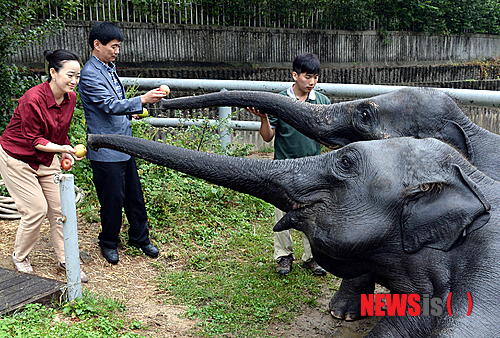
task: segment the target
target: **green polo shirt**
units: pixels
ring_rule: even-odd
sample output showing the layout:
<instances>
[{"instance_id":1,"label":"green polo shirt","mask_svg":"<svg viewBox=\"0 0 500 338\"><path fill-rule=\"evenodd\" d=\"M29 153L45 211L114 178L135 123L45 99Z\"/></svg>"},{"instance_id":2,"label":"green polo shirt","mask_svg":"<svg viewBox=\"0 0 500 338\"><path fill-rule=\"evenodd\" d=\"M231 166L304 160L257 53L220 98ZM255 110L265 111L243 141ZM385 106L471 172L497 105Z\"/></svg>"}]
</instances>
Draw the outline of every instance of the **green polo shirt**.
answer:
<instances>
[{"instance_id":1,"label":"green polo shirt","mask_svg":"<svg viewBox=\"0 0 500 338\"><path fill-rule=\"evenodd\" d=\"M321 148L319 143L307 137L285 122L273 116L268 116L269 120L272 127L275 128L274 147L274 159L279 159L277 160L298 158L317 155L321 155ZM315 91L304 101L313 104L329 104L331 103L327 96ZM290 89L281 92L278 94L290 96L288 92ZM310 97L314 98L312 101Z\"/></svg>"}]
</instances>

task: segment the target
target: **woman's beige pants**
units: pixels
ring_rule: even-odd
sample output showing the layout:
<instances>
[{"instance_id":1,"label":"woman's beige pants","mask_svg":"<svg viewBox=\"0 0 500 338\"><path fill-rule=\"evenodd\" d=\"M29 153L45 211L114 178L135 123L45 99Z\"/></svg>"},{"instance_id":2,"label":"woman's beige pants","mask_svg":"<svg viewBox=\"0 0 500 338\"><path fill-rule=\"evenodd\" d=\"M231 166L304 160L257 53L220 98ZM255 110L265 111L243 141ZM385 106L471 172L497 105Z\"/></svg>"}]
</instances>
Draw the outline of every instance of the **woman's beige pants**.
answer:
<instances>
[{"instance_id":1,"label":"woman's beige pants","mask_svg":"<svg viewBox=\"0 0 500 338\"><path fill-rule=\"evenodd\" d=\"M56 223L57 218L62 216L61 212L60 189L58 184L54 183L55 174L61 172L59 158L55 155L50 167L40 165L39 169L35 170L27 164L8 155L0 146L0 173L4 181L6 187L14 201L21 216L17 232L14 248L14 253L16 260L21 261L27 257L33 248L39 236L41 226L44 219L47 215L49 221L52 241L57 259L61 262L65 262L64 249L64 243L62 225Z\"/></svg>"}]
</instances>

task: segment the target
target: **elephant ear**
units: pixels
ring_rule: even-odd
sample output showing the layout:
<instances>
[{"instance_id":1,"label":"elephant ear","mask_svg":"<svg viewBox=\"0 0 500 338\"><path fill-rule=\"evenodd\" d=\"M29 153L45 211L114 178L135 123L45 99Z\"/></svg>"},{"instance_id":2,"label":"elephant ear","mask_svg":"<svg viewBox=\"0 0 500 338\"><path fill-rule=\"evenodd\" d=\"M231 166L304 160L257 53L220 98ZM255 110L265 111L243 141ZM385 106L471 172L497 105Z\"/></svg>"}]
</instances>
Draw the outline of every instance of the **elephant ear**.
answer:
<instances>
[{"instance_id":1,"label":"elephant ear","mask_svg":"<svg viewBox=\"0 0 500 338\"><path fill-rule=\"evenodd\" d=\"M476 184L466 176L458 166L452 165L454 179L452 183L439 182L423 185L432 189L423 188L406 200L402 213L401 222L403 245L405 252L410 253L416 252L423 247L427 247L445 251L449 251L457 241L462 239L467 234L481 227L488 222L490 205Z\"/></svg>"},{"instance_id":2,"label":"elephant ear","mask_svg":"<svg viewBox=\"0 0 500 338\"><path fill-rule=\"evenodd\" d=\"M474 163L474 156L473 149L470 143L470 139L461 127L456 122L448 120L444 120L444 124L442 129L441 129L434 135L432 137L439 139L453 146L465 156L470 162Z\"/></svg>"}]
</instances>

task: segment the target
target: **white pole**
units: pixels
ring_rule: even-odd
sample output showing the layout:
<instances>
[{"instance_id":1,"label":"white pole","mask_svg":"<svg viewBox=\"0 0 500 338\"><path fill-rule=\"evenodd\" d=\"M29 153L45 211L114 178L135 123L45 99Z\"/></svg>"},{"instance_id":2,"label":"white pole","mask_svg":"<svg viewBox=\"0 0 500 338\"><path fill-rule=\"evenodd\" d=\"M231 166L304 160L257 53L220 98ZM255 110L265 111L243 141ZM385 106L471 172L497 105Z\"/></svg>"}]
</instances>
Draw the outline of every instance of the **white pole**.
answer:
<instances>
[{"instance_id":1,"label":"white pole","mask_svg":"<svg viewBox=\"0 0 500 338\"><path fill-rule=\"evenodd\" d=\"M230 145L231 141L231 136L230 132L228 128L225 124L226 124L230 123L231 109L231 107L223 106L225 107L219 107L219 120L225 120L225 121L222 125L219 131L219 133L221 141L221 145L225 150ZM221 92L227 91L227 89L223 88L222 87Z\"/></svg>"},{"instance_id":2,"label":"white pole","mask_svg":"<svg viewBox=\"0 0 500 338\"><path fill-rule=\"evenodd\" d=\"M79 251L77 227L76 208L75 198L74 177L72 174L56 174L54 181L60 185L61 206L62 214L62 218L57 220L58 224L63 223L63 231L65 254L66 273L68 292L68 298L70 302L77 298L82 296L80 270Z\"/></svg>"}]
</instances>

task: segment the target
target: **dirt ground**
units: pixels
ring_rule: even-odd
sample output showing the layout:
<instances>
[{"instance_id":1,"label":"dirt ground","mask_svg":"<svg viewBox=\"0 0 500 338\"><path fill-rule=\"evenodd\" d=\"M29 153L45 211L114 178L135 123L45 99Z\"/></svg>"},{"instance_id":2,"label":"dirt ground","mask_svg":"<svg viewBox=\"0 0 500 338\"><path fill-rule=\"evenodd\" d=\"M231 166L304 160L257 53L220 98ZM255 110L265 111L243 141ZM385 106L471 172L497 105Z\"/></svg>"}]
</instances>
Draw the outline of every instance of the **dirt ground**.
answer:
<instances>
[{"instance_id":1,"label":"dirt ground","mask_svg":"<svg viewBox=\"0 0 500 338\"><path fill-rule=\"evenodd\" d=\"M97 243L97 237L100 230L100 223L90 224L79 218L78 228L81 262L81 266L89 278L89 282L82 284L82 289L91 291L97 294L120 300L127 308L126 316L142 322L144 328L136 332L146 337L169 338L194 337L195 321L184 317L185 307L165 304L165 295L156 288L155 278L159 272L152 263L167 259L161 255L154 260L144 255L136 256L127 255L119 248L120 260L117 265L111 265L102 256ZM270 335L275 337L292 338L310 337L315 338L337 337L356 338L365 336L378 321L376 317L353 322L338 321L327 312L327 306L332 294L326 292L318 301L317 307L304 307L302 314L296 317L290 324L270 327ZM56 270L57 261L51 244L49 224L46 220L42 227L40 237L31 253L30 258L35 274L48 278L65 281L65 276ZM18 220L0 220L0 267L14 269L11 257L17 228ZM262 159L272 159L272 153L255 153L248 157Z\"/></svg>"},{"instance_id":2,"label":"dirt ground","mask_svg":"<svg viewBox=\"0 0 500 338\"><path fill-rule=\"evenodd\" d=\"M120 261L117 265L110 265L102 256L96 240L101 227L98 223L90 224L81 219L78 221L79 233L79 240L82 262L81 266L89 277L89 282L81 285L83 290L88 289L95 293L122 301L128 310L125 315L143 322L144 329L135 331L147 337L194 337L193 330L197 322L183 317L184 307L169 305L164 302L165 295L160 293L156 288L155 279L159 271L152 263L166 258L161 255L156 260L143 255L137 256L126 255L119 247ZM289 338L308 337L343 337L356 338L365 336L377 321L377 317L349 323L333 319L326 310L331 294L327 293L318 302L318 306L313 308L306 307L300 315L290 324L270 328L272 336ZM65 281L65 276L59 273L56 268L56 259L52 247L48 222L44 222L41 232L41 236L31 254L30 259L36 274L45 277ZM5 268L14 269L11 257L17 226L19 220L0 220L0 266Z\"/></svg>"}]
</instances>

